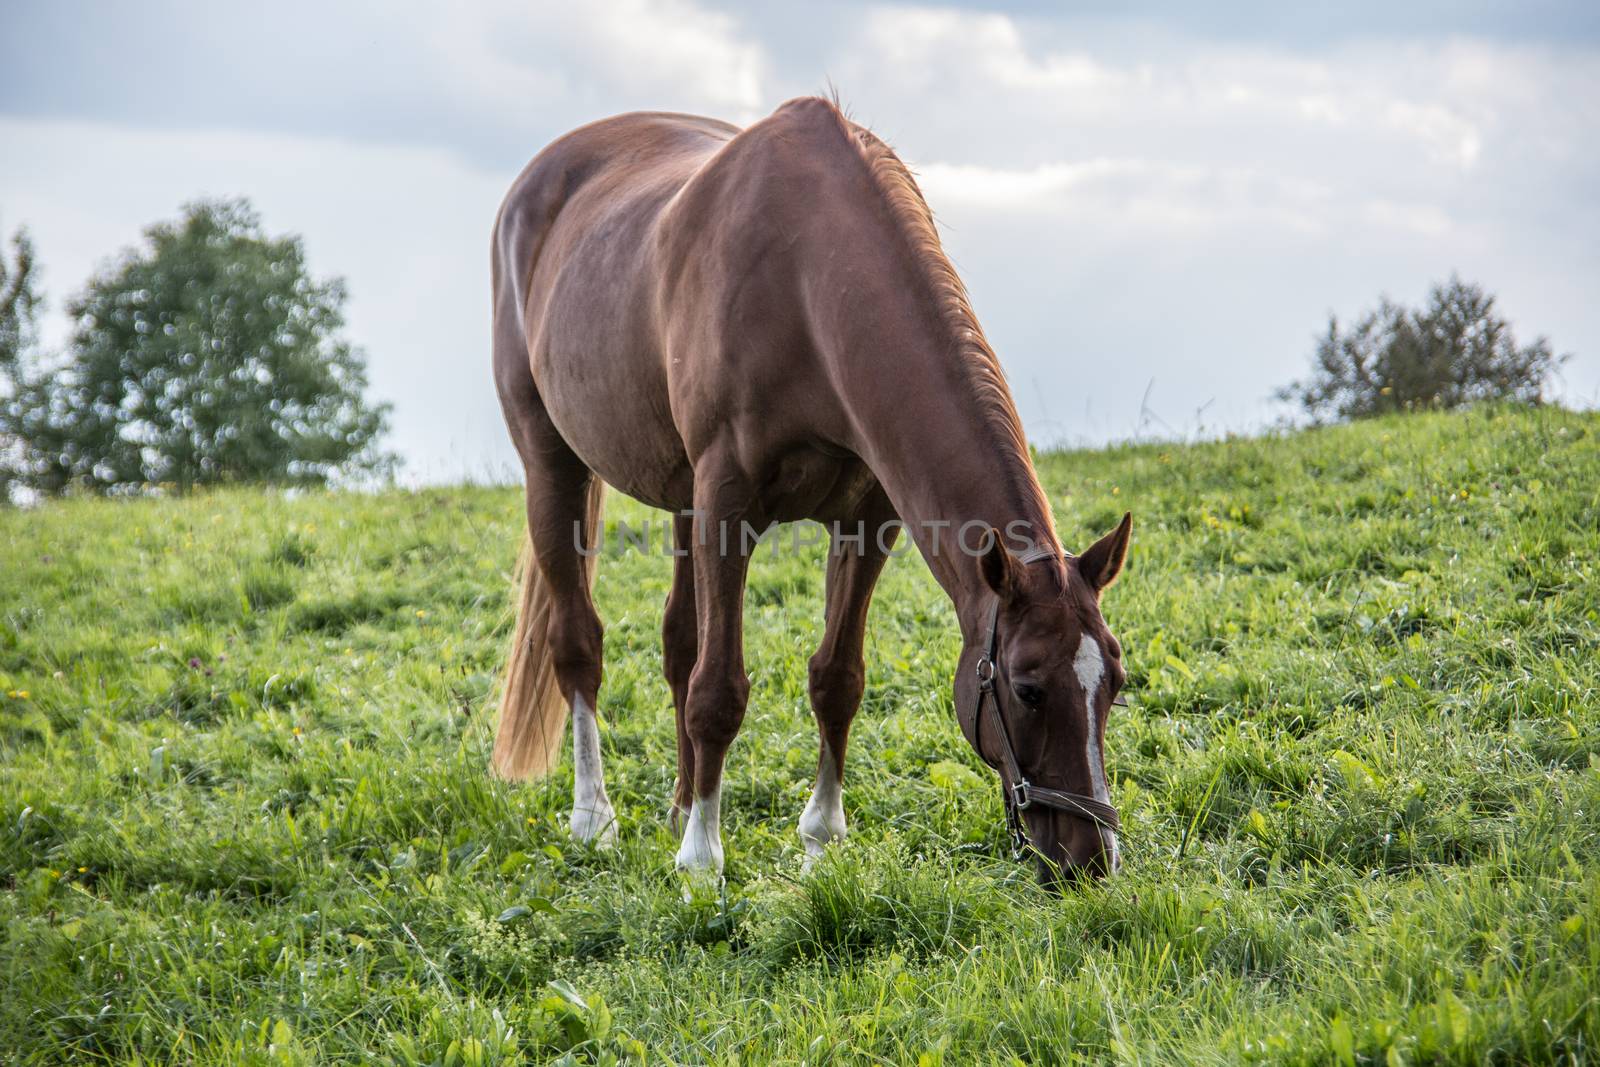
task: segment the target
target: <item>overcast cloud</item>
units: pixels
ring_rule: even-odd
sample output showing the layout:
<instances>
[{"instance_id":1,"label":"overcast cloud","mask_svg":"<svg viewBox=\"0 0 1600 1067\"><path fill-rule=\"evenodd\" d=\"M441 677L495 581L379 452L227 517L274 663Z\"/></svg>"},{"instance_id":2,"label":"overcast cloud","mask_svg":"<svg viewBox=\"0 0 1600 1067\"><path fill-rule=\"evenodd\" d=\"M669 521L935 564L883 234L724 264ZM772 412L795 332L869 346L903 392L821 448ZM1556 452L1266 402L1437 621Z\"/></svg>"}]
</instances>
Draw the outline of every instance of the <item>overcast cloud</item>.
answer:
<instances>
[{"instance_id":1,"label":"overcast cloud","mask_svg":"<svg viewBox=\"0 0 1600 1067\"><path fill-rule=\"evenodd\" d=\"M835 86L853 114L892 142L917 172L1009 375L1031 436L1044 443L1260 427L1280 414L1271 390L1300 373L1328 311L1351 316L1385 294L1413 302L1454 270L1491 288L1524 337L1548 333L1558 350L1574 352L1560 391L1571 404L1600 399L1600 18L1592 4L1339 5L1338 13L1160 4L1127 16L1120 5L1085 5L1066 15L1051 5L723 5L685 0L434 5L290 3L250 7L169 1L143 4L10 3L0 20L0 228L27 224L38 242L52 305L47 338L65 338L61 306L99 263L197 195L249 195L272 230L303 233L314 270L349 279L351 336L367 349L375 393L395 403L395 441L416 480L509 476L513 468L487 369L487 237L500 196L518 169L548 140L587 120L630 109L682 109L750 122L791 96Z\"/></svg>"}]
</instances>

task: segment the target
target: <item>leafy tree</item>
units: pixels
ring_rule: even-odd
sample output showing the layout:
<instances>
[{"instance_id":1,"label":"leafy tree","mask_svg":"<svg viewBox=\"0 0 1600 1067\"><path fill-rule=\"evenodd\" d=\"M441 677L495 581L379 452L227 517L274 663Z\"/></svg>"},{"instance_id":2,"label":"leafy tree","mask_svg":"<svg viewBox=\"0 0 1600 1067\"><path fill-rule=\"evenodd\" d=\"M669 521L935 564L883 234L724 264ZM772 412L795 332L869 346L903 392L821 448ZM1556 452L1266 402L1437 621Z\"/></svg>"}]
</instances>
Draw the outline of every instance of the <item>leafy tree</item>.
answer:
<instances>
[{"instance_id":1,"label":"leafy tree","mask_svg":"<svg viewBox=\"0 0 1600 1067\"><path fill-rule=\"evenodd\" d=\"M173 483L179 487L238 480L321 483L340 470L387 471L395 461L376 447L387 421L388 405L370 405L363 399L366 377L363 356L340 337L346 296L342 281L311 278L298 237L268 237L247 201L202 201L187 206L181 219L149 227L144 247L129 250L69 307L77 325L67 361L20 382L0 424L23 442L20 479L48 493L76 482L101 491L135 489L149 483Z\"/></svg>"},{"instance_id":2,"label":"leafy tree","mask_svg":"<svg viewBox=\"0 0 1600 1067\"><path fill-rule=\"evenodd\" d=\"M12 238L12 263L9 267L4 255L0 253L0 381L13 379L36 338L36 318L43 301L36 290L37 283L34 248L26 230L18 230Z\"/></svg>"},{"instance_id":3,"label":"leafy tree","mask_svg":"<svg viewBox=\"0 0 1600 1067\"><path fill-rule=\"evenodd\" d=\"M36 288L37 280L33 245L25 230L19 230L13 235L11 264L0 252L0 506L10 501L15 457L22 452L24 446L8 430L3 413L10 398L16 394L24 366L37 340L36 321L43 301Z\"/></svg>"},{"instance_id":4,"label":"leafy tree","mask_svg":"<svg viewBox=\"0 0 1600 1067\"><path fill-rule=\"evenodd\" d=\"M1278 393L1279 398L1298 402L1314 417L1356 418L1415 408L1451 408L1478 401L1502 399L1541 404L1547 382L1567 356L1557 356L1544 336L1524 347L1518 345L1508 321L1497 314L1494 299L1480 287L1453 276L1447 284L1434 286L1425 309L1410 309L1385 300L1357 321L1353 329L1341 329L1336 318L1330 317L1327 331L1318 341L1311 378L1293 383Z\"/></svg>"}]
</instances>

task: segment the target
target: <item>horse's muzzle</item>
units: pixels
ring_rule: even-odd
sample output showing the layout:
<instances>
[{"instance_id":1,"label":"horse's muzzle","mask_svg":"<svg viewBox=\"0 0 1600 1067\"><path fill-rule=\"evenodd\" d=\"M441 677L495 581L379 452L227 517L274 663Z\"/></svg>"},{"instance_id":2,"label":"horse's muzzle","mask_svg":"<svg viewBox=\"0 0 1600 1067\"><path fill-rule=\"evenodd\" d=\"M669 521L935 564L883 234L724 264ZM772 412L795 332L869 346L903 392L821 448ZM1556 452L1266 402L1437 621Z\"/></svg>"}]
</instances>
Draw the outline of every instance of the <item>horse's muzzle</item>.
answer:
<instances>
[{"instance_id":1,"label":"horse's muzzle","mask_svg":"<svg viewBox=\"0 0 1600 1067\"><path fill-rule=\"evenodd\" d=\"M1086 819L1061 811L1040 812L1027 819L1033 854L1041 881L1046 887L1060 890L1078 882L1103 878L1115 873L1120 864L1115 832L1100 827Z\"/></svg>"}]
</instances>

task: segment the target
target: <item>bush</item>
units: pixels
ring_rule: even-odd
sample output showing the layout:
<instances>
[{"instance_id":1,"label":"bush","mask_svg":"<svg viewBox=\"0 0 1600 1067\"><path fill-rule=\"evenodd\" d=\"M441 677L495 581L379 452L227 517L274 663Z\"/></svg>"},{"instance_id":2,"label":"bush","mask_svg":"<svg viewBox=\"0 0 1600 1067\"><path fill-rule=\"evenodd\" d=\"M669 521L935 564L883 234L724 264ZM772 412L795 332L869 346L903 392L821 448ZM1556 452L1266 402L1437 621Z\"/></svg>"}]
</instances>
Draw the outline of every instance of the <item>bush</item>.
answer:
<instances>
[{"instance_id":1,"label":"bush","mask_svg":"<svg viewBox=\"0 0 1600 1067\"><path fill-rule=\"evenodd\" d=\"M1518 346L1509 323L1495 312L1495 299L1481 287L1455 278L1432 289L1426 309L1409 309L1384 299L1378 308L1364 315L1352 329L1343 329L1331 315L1326 334L1318 341L1311 378L1292 383L1278 393L1280 399L1296 401L1315 418L1349 419L1420 408L1453 408L1478 401L1509 400L1537 404L1544 401L1546 385L1560 363L1570 357L1556 355L1544 336L1525 346Z\"/></svg>"}]
</instances>

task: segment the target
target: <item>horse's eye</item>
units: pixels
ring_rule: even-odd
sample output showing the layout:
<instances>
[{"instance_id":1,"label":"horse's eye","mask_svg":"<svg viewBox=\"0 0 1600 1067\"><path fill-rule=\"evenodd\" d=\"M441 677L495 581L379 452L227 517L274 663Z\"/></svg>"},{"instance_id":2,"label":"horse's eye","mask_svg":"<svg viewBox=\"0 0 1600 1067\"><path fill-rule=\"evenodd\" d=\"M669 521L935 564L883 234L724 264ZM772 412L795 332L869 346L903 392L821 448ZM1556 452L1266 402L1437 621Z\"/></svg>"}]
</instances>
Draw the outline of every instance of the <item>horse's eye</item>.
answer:
<instances>
[{"instance_id":1,"label":"horse's eye","mask_svg":"<svg viewBox=\"0 0 1600 1067\"><path fill-rule=\"evenodd\" d=\"M1030 707L1038 707L1044 700L1044 691L1039 687L1031 684L1019 683L1013 687L1016 695L1021 702Z\"/></svg>"}]
</instances>

